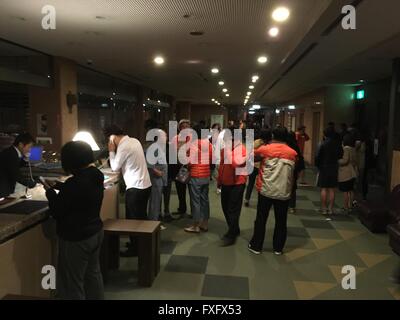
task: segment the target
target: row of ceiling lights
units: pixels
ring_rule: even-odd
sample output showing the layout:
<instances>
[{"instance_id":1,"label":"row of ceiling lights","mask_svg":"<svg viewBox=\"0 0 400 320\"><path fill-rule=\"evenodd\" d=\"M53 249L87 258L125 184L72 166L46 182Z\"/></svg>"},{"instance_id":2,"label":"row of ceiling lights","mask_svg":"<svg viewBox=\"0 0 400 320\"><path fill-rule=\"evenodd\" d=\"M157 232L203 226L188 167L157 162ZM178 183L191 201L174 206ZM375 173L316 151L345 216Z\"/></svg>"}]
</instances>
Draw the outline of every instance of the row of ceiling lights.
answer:
<instances>
[{"instance_id":1,"label":"row of ceiling lights","mask_svg":"<svg viewBox=\"0 0 400 320\"><path fill-rule=\"evenodd\" d=\"M272 16L273 20L277 22L284 22L288 19L290 15L290 11L284 7L279 7L273 11ZM154 58L154 62L157 66L161 66L165 64L165 58L161 56L157 56ZM272 37L277 37L279 34L279 28L274 26L270 28L268 33ZM261 65L265 65L268 61L268 57L263 55L263 56L258 57L257 61ZM221 71L216 67L211 68L211 73L216 76ZM246 105L252 93L252 92L248 90L244 104ZM256 83L259 79L259 75L254 75L252 78L252 84ZM230 96L229 90L227 88L223 88L222 90L226 97ZM211 100L218 105L222 104L214 98ZM224 86L224 81L219 81L219 86ZM252 90L254 89L254 85L250 85L248 89Z\"/></svg>"},{"instance_id":2,"label":"row of ceiling lights","mask_svg":"<svg viewBox=\"0 0 400 320\"><path fill-rule=\"evenodd\" d=\"M285 7L277 7L272 13L272 19L277 22L281 23L286 21L289 18L290 14L290 10ZM270 28L268 33L272 37L276 37L278 36L280 31L278 27L275 26ZM268 57L264 55L263 55L257 58L257 60L260 65L265 65L268 61ZM252 83L249 87L250 90L253 90L255 88L254 84L259 80L259 76L255 74L252 78ZM245 98L244 103L245 107L248 103L252 94L252 91L248 91ZM250 111L254 111L254 109Z\"/></svg>"},{"instance_id":3,"label":"row of ceiling lights","mask_svg":"<svg viewBox=\"0 0 400 320\"><path fill-rule=\"evenodd\" d=\"M226 88L225 83L225 81L221 80L218 83L219 86L224 88L222 90L222 91L225 96L226 97L230 97L230 94L228 88ZM211 69L211 73L214 75L218 75L220 72L220 70L216 67L215 67ZM213 98L213 99L210 100L220 106L222 104L218 100Z\"/></svg>"},{"instance_id":4,"label":"row of ceiling lights","mask_svg":"<svg viewBox=\"0 0 400 320\"><path fill-rule=\"evenodd\" d=\"M283 22L287 20L290 14L290 12L287 8L283 7L278 7L280 8L275 9L272 14L272 18L277 22ZM272 27L269 31L269 35L272 37L276 37L279 33L279 29L276 27ZM265 65L268 61L268 57L263 55L263 56L258 57L257 61L261 65ZM250 90L253 90L255 88L254 84L259 80L259 76L255 74L252 78L252 83L249 87ZM253 91L248 91L246 97L245 102L245 106L247 104ZM215 75L219 74L220 70L216 67L211 69L211 73ZM222 90L226 97L230 96L228 88L223 88ZM222 105L219 101L213 98L211 102L215 102L218 105ZM219 81L219 86L225 86L225 81Z\"/></svg>"}]
</instances>

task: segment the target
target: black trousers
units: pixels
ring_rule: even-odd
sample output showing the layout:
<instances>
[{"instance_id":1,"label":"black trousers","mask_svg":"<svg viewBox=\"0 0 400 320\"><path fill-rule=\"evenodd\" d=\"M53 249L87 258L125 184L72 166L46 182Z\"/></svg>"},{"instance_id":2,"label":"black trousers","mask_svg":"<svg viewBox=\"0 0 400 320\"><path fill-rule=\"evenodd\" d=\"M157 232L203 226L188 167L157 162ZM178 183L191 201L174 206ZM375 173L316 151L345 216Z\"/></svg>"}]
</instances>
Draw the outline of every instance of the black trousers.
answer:
<instances>
[{"instance_id":1,"label":"black trousers","mask_svg":"<svg viewBox=\"0 0 400 320\"><path fill-rule=\"evenodd\" d=\"M179 202L178 213L180 214L184 214L187 212L186 197L186 193L187 185L182 183L178 181L175 181L176 188L178 196Z\"/></svg>"},{"instance_id":2,"label":"black trousers","mask_svg":"<svg viewBox=\"0 0 400 320\"><path fill-rule=\"evenodd\" d=\"M258 175L259 173L259 169L255 167L249 178L248 184L246 190L245 200L248 201L251 199L252 192Z\"/></svg>"},{"instance_id":3,"label":"black trousers","mask_svg":"<svg viewBox=\"0 0 400 320\"><path fill-rule=\"evenodd\" d=\"M150 197L151 191L151 187L146 189L140 189L132 188L127 190L125 198L126 214L126 219L143 220L147 220L147 214L148 202ZM134 241L134 237L130 237L131 245Z\"/></svg>"},{"instance_id":4,"label":"black trousers","mask_svg":"<svg viewBox=\"0 0 400 320\"><path fill-rule=\"evenodd\" d=\"M131 188L126 191L126 197L125 201L126 207L126 218L128 219L143 220L147 220L147 212L148 202L151 192L151 187L146 189L141 189Z\"/></svg>"},{"instance_id":5,"label":"black trousers","mask_svg":"<svg viewBox=\"0 0 400 320\"><path fill-rule=\"evenodd\" d=\"M163 187L163 193L164 209L164 213L165 215L169 215L170 213L170 198L171 194L172 182L171 180L168 180L168 184L167 185Z\"/></svg>"},{"instance_id":6,"label":"black trousers","mask_svg":"<svg viewBox=\"0 0 400 320\"><path fill-rule=\"evenodd\" d=\"M64 240L59 237L58 248L58 261L56 277L57 291L57 298L65 300L104 300L104 294L103 280L100 265L100 255L101 247L104 235L102 230L89 238L81 241L73 242Z\"/></svg>"},{"instance_id":7,"label":"black trousers","mask_svg":"<svg viewBox=\"0 0 400 320\"><path fill-rule=\"evenodd\" d=\"M266 225L270 210L272 206L274 207L275 219L275 226L273 238L273 245L274 251L281 252L285 245L287 237L287 216L289 204L289 200L277 200L266 197L259 194L258 201L257 212L257 216L254 225L254 234L252 239L250 242L251 247L256 250L262 251L265 237L266 229Z\"/></svg>"},{"instance_id":8,"label":"black trousers","mask_svg":"<svg viewBox=\"0 0 400 320\"><path fill-rule=\"evenodd\" d=\"M221 193L221 202L223 211L226 221L228 225L228 231L226 237L232 239L236 239L240 234L240 229L239 224L240 216L243 200L243 196L245 188L245 184L241 185L229 186L222 186Z\"/></svg>"},{"instance_id":9,"label":"black trousers","mask_svg":"<svg viewBox=\"0 0 400 320\"><path fill-rule=\"evenodd\" d=\"M297 199L297 180L295 180L292 188L291 197L289 203L289 207L293 209L297 208L296 207Z\"/></svg>"}]
</instances>

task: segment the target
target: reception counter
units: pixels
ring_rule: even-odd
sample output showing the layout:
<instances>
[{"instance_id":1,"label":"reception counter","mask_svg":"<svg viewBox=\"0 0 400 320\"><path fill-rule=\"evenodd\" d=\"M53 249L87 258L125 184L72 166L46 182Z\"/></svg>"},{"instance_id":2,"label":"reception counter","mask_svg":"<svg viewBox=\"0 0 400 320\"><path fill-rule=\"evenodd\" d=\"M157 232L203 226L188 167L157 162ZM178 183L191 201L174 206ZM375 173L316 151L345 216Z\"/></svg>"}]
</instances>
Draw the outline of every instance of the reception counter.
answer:
<instances>
[{"instance_id":1,"label":"reception counter","mask_svg":"<svg viewBox=\"0 0 400 320\"><path fill-rule=\"evenodd\" d=\"M0 206L0 299L5 295L9 294L48 298L52 296L54 292L42 289L41 283L44 276L42 273L43 266L50 265L56 266L57 248L57 238L55 230L55 221L49 217L48 207L41 202L34 203L38 209L28 213L24 212L15 213L13 209L17 205L21 207L31 206L30 200L39 201L46 201L45 191L42 186L39 186L29 191L32 199L28 200L19 199ZM101 213L102 220L119 218L118 209L118 175L105 172L107 179L105 182L105 190ZM20 203L26 201L23 205Z\"/></svg>"}]
</instances>

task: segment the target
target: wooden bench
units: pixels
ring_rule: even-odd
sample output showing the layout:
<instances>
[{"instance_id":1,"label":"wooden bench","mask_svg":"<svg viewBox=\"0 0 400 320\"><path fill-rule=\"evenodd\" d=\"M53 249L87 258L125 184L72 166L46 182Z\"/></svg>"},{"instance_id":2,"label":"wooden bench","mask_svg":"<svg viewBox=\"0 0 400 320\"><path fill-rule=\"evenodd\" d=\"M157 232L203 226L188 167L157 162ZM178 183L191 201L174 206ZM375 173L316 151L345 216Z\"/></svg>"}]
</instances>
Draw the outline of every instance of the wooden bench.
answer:
<instances>
[{"instance_id":1,"label":"wooden bench","mask_svg":"<svg viewBox=\"0 0 400 320\"><path fill-rule=\"evenodd\" d=\"M104 221L104 232L105 236L101 252L101 265L104 282L108 282L108 270L117 270L119 267L120 243L120 236L132 236L137 239L138 249L138 285L146 287L151 287L154 280L158 274L160 269L160 222L155 221L131 220L113 219Z\"/></svg>"}]
</instances>

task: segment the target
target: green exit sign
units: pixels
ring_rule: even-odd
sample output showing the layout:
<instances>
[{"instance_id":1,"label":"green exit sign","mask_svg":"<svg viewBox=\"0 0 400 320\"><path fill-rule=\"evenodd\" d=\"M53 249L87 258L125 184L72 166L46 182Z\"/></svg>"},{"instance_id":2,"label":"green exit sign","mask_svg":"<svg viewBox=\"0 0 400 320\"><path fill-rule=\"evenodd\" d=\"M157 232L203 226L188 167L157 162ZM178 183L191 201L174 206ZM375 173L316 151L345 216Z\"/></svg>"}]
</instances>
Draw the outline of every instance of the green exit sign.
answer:
<instances>
[{"instance_id":1,"label":"green exit sign","mask_svg":"<svg viewBox=\"0 0 400 320\"><path fill-rule=\"evenodd\" d=\"M361 100L365 98L365 90L359 90L356 92L356 96L358 100Z\"/></svg>"}]
</instances>

